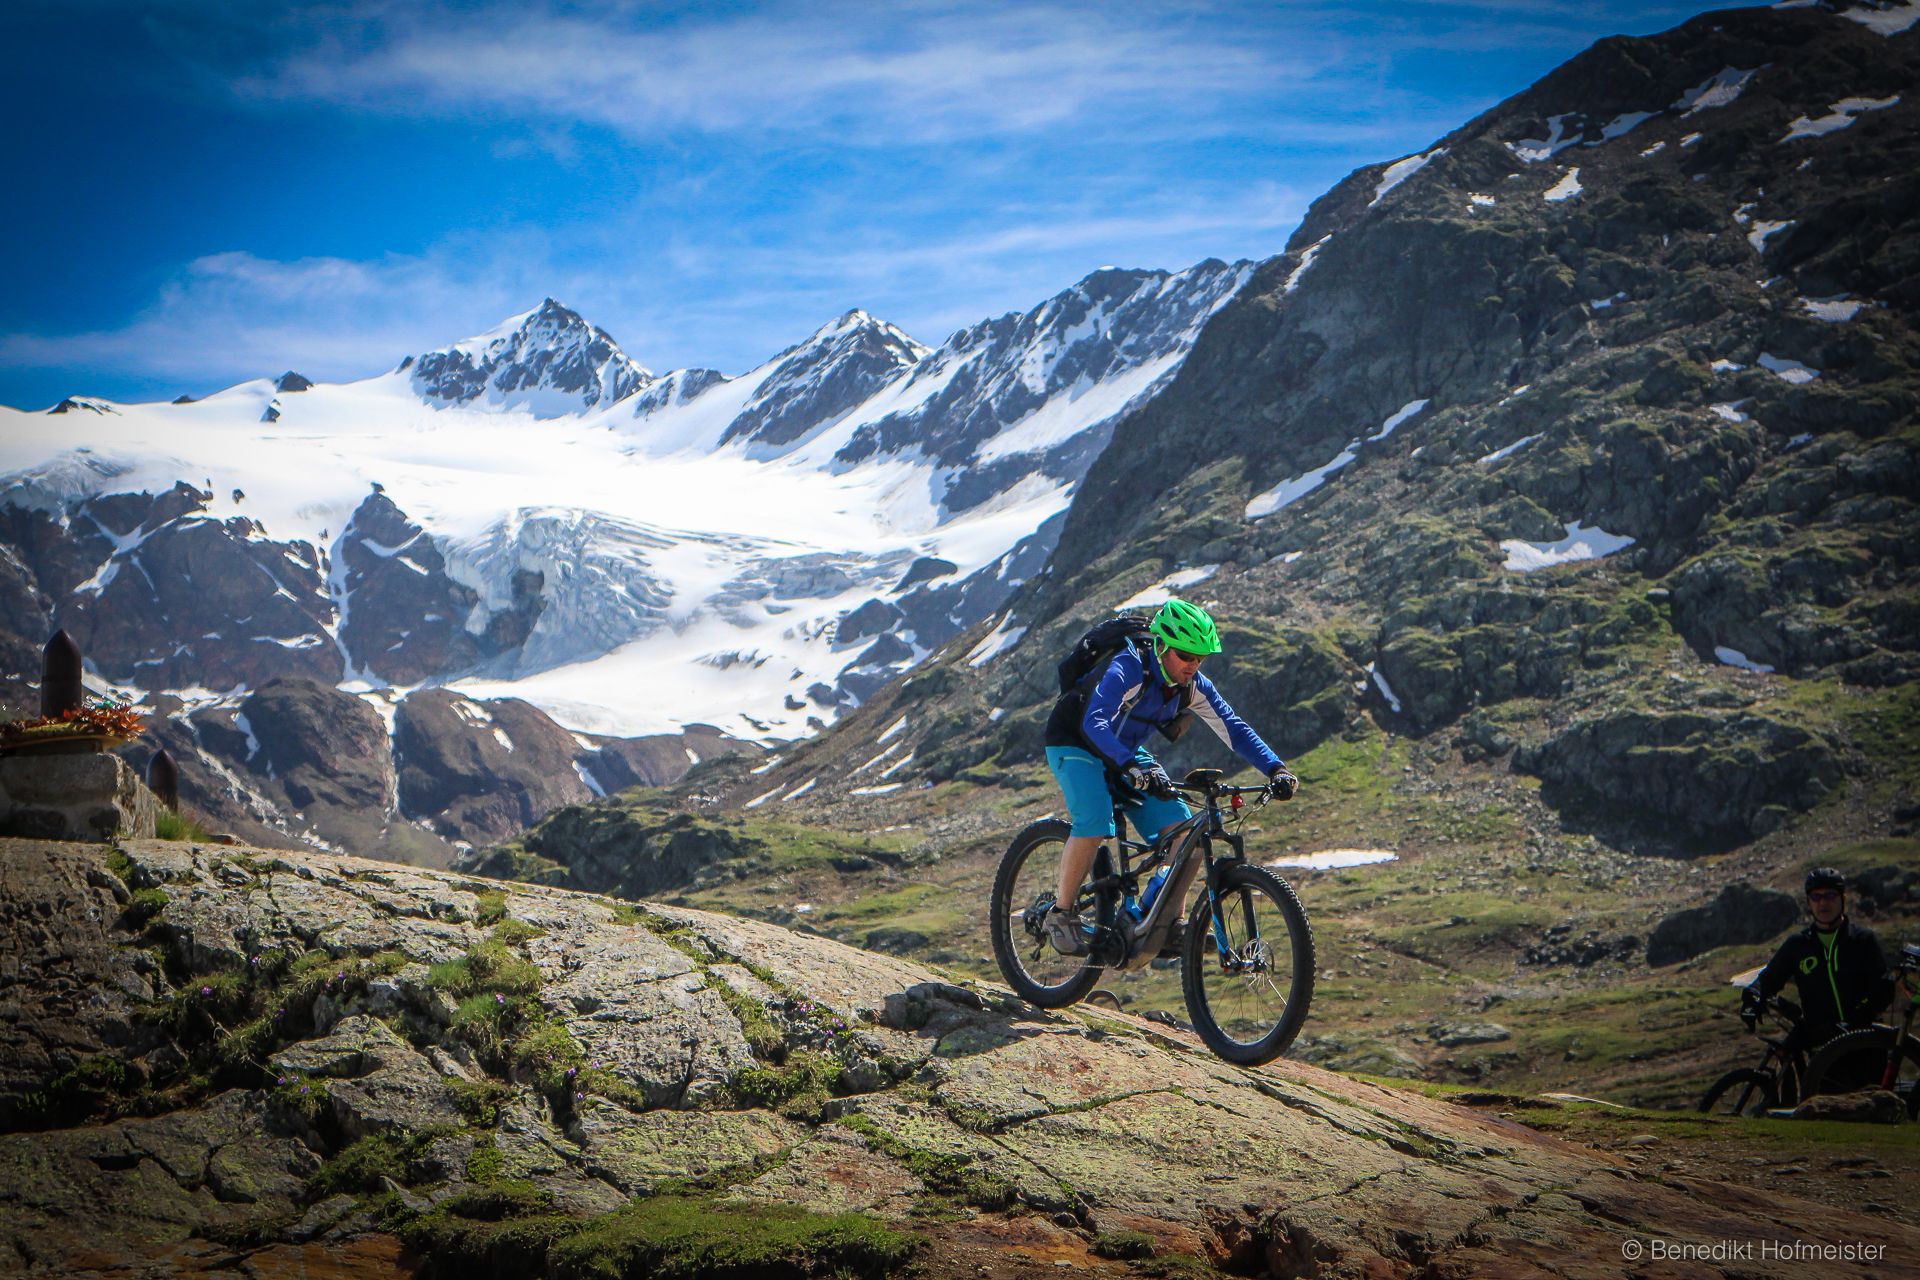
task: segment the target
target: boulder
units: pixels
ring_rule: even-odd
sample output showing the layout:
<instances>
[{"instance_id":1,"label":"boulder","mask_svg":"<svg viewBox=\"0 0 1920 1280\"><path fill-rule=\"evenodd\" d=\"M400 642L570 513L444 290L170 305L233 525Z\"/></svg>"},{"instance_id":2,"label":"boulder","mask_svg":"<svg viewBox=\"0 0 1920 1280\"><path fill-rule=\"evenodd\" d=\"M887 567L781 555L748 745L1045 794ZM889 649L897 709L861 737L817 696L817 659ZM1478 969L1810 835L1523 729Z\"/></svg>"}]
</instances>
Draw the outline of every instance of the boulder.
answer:
<instances>
[{"instance_id":1,"label":"boulder","mask_svg":"<svg viewBox=\"0 0 1920 1280\"><path fill-rule=\"evenodd\" d=\"M1736 883L1726 885L1710 903L1669 914L1656 924L1647 941L1647 964L1658 968L1685 960L1722 946L1745 945L1768 941L1795 925L1802 915L1798 900L1786 893Z\"/></svg>"},{"instance_id":2,"label":"boulder","mask_svg":"<svg viewBox=\"0 0 1920 1280\"><path fill-rule=\"evenodd\" d=\"M1539 775L1548 784L1543 797L1600 824L1640 834L1635 838L1689 852L1721 850L1774 830L1795 811L1806 811L1834 788L1842 776L1838 750L1822 733L1751 711L1718 716L1697 711L1663 711L1628 707L1611 707L1572 723L1544 743L1522 747L1513 754L1514 768Z\"/></svg>"},{"instance_id":3,"label":"boulder","mask_svg":"<svg viewBox=\"0 0 1920 1280\"><path fill-rule=\"evenodd\" d=\"M1907 1118L1905 1102L1892 1092L1877 1088L1841 1094L1821 1094L1804 1100L1792 1110L1792 1119L1830 1120L1884 1124L1902 1124Z\"/></svg>"},{"instance_id":4,"label":"boulder","mask_svg":"<svg viewBox=\"0 0 1920 1280\"><path fill-rule=\"evenodd\" d=\"M363 1013L340 1018L322 1038L293 1044L273 1055L271 1065L285 1075L325 1080L332 1115L349 1139L389 1130L418 1131L459 1125L463 1118L448 1080L426 1058L381 1021Z\"/></svg>"}]
</instances>

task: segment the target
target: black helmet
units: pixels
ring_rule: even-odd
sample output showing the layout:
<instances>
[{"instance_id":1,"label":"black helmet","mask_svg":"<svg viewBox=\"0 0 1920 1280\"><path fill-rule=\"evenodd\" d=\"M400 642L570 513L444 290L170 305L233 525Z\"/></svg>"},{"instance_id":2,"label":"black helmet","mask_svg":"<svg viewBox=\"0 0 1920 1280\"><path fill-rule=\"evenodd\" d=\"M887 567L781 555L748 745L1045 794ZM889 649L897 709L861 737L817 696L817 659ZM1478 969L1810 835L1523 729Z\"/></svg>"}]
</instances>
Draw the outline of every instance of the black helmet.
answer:
<instances>
[{"instance_id":1,"label":"black helmet","mask_svg":"<svg viewBox=\"0 0 1920 1280\"><path fill-rule=\"evenodd\" d=\"M1808 871L1804 885L1804 892L1809 894L1816 889L1831 889L1844 892L1846 887L1844 878L1840 871L1831 867L1818 867Z\"/></svg>"}]
</instances>

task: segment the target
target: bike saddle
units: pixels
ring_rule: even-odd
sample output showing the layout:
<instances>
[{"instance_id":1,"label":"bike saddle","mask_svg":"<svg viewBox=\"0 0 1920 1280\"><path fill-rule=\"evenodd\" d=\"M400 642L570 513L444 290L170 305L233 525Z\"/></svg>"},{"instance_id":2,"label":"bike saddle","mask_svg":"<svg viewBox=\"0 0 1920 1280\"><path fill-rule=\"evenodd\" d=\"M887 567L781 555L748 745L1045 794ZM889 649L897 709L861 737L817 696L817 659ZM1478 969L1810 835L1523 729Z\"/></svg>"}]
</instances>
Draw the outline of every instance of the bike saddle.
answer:
<instances>
[{"instance_id":1,"label":"bike saddle","mask_svg":"<svg viewBox=\"0 0 1920 1280\"><path fill-rule=\"evenodd\" d=\"M1184 780L1186 784L1199 788L1210 788L1224 776L1223 770L1208 768L1190 770L1186 775Z\"/></svg>"}]
</instances>

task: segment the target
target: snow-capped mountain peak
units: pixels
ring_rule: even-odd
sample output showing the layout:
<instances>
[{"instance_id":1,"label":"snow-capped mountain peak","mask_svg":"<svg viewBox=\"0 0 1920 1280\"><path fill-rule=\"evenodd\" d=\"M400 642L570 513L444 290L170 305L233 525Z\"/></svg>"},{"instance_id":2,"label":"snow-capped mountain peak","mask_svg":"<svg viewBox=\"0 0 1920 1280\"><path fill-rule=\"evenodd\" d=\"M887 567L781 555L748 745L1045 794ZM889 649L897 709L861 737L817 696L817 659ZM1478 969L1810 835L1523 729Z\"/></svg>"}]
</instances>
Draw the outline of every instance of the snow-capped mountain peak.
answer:
<instances>
[{"instance_id":1,"label":"snow-capped mountain peak","mask_svg":"<svg viewBox=\"0 0 1920 1280\"><path fill-rule=\"evenodd\" d=\"M896 327L855 308L815 331L807 340L775 356L741 411L721 436L721 442L748 441L762 454L777 454L856 407L926 356L931 350Z\"/></svg>"},{"instance_id":2,"label":"snow-capped mountain peak","mask_svg":"<svg viewBox=\"0 0 1920 1280\"><path fill-rule=\"evenodd\" d=\"M537 308L509 318L490 331L402 362L398 370L410 372L414 391L431 404L528 408L538 417L553 417L604 407L646 388L654 376L625 354L611 336L550 297Z\"/></svg>"}]
</instances>

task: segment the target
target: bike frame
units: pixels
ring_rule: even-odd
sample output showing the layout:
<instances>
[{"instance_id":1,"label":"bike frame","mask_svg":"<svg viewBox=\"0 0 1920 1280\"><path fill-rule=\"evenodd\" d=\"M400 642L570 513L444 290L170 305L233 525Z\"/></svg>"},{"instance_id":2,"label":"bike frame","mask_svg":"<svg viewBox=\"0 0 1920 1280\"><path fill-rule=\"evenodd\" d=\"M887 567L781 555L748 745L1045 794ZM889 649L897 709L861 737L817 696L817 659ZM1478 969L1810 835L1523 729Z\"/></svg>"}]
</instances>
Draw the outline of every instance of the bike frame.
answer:
<instances>
[{"instance_id":1,"label":"bike frame","mask_svg":"<svg viewBox=\"0 0 1920 1280\"><path fill-rule=\"evenodd\" d=\"M1139 967L1158 956L1173 925L1184 917L1195 874L1204 867L1216 943L1223 959L1229 958L1217 884L1216 863L1244 859L1244 835L1227 830L1219 801L1229 796L1231 810L1241 809L1246 794L1267 794L1267 787L1219 787L1214 783L1218 770L1195 770L1186 782L1174 783L1175 788L1204 801L1204 807L1152 844L1124 839L1126 806L1116 800L1114 812L1119 864L1111 873L1093 878L1089 889L1117 889L1123 904L1136 900L1140 878L1164 863L1169 867L1165 884L1135 931L1128 954L1106 967L1126 970ZM1129 851L1150 853L1138 866L1129 866ZM1226 842L1232 853L1215 856L1214 840ZM1095 938L1094 949L1099 953L1103 939ZM1106 951L1117 950L1108 939ZM1196 848L1202 861L1195 865Z\"/></svg>"}]
</instances>

